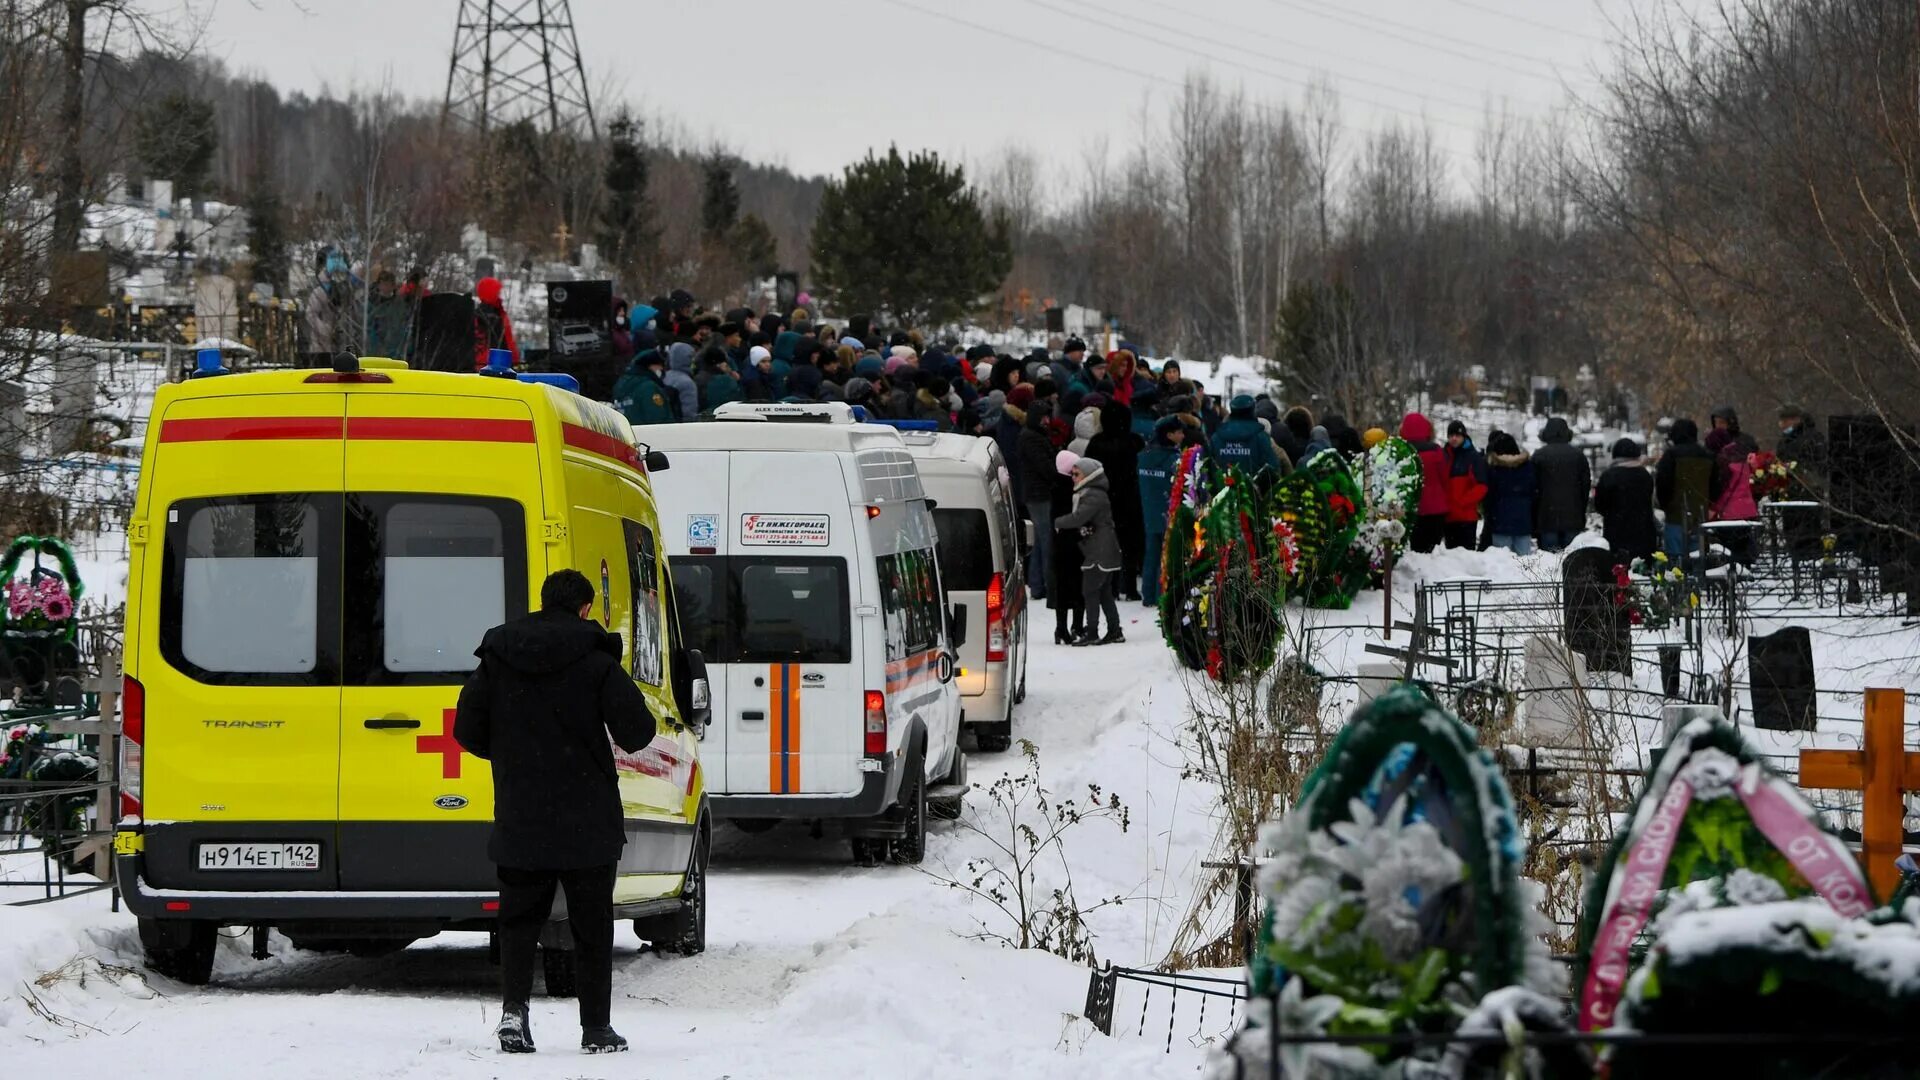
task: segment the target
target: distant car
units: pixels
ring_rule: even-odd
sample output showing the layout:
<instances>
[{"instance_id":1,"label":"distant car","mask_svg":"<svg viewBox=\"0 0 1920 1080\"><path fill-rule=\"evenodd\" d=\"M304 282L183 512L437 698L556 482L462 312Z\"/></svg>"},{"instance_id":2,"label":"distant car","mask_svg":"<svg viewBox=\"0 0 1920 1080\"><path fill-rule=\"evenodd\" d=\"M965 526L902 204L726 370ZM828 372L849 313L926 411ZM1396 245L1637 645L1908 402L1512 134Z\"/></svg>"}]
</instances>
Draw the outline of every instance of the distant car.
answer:
<instances>
[{"instance_id":1,"label":"distant car","mask_svg":"<svg viewBox=\"0 0 1920 1080\"><path fill-rule=\"evenodd\" d=\"M558 325L552 347L557 355L565 357L579 356L593 353L602 349L605 343L602 337L589 323L565 323Z\"/></svg>"}]
</instances>

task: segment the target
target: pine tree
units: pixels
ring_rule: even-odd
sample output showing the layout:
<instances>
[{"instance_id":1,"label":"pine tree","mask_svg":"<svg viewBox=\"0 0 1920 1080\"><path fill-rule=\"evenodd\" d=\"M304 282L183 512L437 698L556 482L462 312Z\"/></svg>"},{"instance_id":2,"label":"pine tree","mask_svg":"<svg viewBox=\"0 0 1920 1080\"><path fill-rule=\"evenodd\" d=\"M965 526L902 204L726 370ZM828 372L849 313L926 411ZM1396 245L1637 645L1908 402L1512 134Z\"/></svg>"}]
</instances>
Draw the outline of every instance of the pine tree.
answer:
<instances>
[{"instance_id":1,"label":"pine tree","mask_svg":"<svg viewBox=\"0 0 1920 1080\"><path fill-rule=\"evenodd\" d=\"M741 199L733 174L736 162L728 156L716 153L708 158L703 167L702 237L710 243L724 243L738 223Z\"/></svg>"},{"instance_id":2,"label":"pine tree","mask_svg":"<svg viewBox=\"0 0 1920 1080\"><path fill-rule=\"evenodd\" d=\"M136 120L134 137L136 156L150 179L172 180L179 196L201 196L220 141L213 104L184 93L170 93L140 111Z\"/></svg>"},{"instance_id":3,"label":"pine tree","mask_svg":"<svg viewBox=\"0 0 1920 1080\"><path fill-rule=\"evenodd\" d=\"M883 158L870 154L826 187L812 233L812 264L816 284L844 310L880 312L909 325L937 325L950 322L980 308L983 298L999 287L1012 265L1009 229L1004 216L995 214L990 222L977 192L967 186L963 167L946 165L931 151L903 158L895 146Z\"/></svg>"},{"instance_id":4,"label":"pine tree","mask_svg":"<svg viewBox=\"0 0 1920 1080\"><path fill-rule=\"evenodd\" d=\"M597 241L604 257L632 287L639 285L656 266L659 234L653 220L653 208L649 194L650 168L646 148L641 144L642 124L623 109L614 117L608 127L609 152L603 180L607 198L603 199Z\"/></svg>"},{"instance_id":5,"label":"pine tree","mask_svg":"<svg viewBox=\"0 0 1920 1080\"><path fill-rule=\"evenodd\" d=\"M749 213L740 218L730 231L727 241L727 246L746 272L755 277L765 278L778 271L778 251L777 242L767 222L757 214Z\"/></svg>"},{"instance_id":6,"label":"pine tree","mask_svg":"<svg viewBox=\"0 0 1920 1080\"><path fill-rule=\"evenodd\" d=\"M271 284L280 295L286 291L289 269L286 209L280 193L270 180L257 181L249 197L248 214L248 245L252 258L252 282Z\"/></svg>"}]
</instances>

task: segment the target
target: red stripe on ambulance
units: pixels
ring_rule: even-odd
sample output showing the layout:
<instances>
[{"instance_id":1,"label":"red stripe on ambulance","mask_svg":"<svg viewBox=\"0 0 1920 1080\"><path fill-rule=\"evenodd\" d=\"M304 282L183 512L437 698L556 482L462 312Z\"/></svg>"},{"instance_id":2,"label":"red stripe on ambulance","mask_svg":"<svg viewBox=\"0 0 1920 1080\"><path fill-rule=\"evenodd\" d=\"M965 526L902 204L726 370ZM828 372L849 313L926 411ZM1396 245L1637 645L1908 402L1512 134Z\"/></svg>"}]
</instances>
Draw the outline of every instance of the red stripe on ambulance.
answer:
<instances>
[{"instance_id":1,"label":"red stripe on ambulance","mask_svg":"<svg viewBox=\"0 0 1920 1080\"><path fill-rule=\"evenodd\" d=\"M449 441L531 443L535 441L535 429L531 420L487 418L386 417L348 417L345 436L349 439L401 441Z\"/></svg>"},{"instance_id":2,"label":"red stripe on ambulance","mask_svg":"<svg viewBox=\"0 0 1920 1080\"><path fill-rule=\"evenodd\" d=\"M278 417L235 417L172 419L163 421L160 433L160 442L244 441L255 440L337 440L343 438L343 420L338 417L312 417L282 416Z\"/></svg>"}]
</instances>

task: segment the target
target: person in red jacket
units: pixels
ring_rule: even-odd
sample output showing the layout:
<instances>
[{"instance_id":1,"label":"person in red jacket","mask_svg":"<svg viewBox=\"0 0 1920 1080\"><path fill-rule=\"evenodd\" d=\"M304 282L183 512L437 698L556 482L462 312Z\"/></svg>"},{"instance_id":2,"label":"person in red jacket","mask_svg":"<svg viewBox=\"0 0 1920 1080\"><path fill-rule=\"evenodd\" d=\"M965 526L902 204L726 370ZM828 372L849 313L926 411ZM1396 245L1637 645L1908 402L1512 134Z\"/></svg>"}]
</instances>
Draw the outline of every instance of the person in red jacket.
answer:
<instances>
[{"instance_id":1,"label":"person in red jacket","mask_svg":"<svg viewBox=\"0 0 1920 1080\"><path fill-rule=\"evenodd\" d=\"M1447 442L1444 452L1447 464L1446 484L1449 507L1444 528L1445 547L1471 550L1476 548L1480 509L1489 489L1488 465L1484 456L1473 444L1462 421L1456 420L1449 423Z\"/></svg>"},{"instance_id":2,"label":"person in red jacket","mask_svg":"<svg viewBox=\"0 0 1920 1080\"><path fill-rule=\"evenodd\" d=\"M1432 552L1444 538L1450 504L1447 485L1449 465L1445 448L1434 442L1433 424L1422 414L1410 411L1404 418L1400 427L1400 437L1410 443L1419 453L1422 469L1422 486L1409 546L1416 552Z\"/></svg>"},{"instance_id":3,"label":"person in red jacket","mask_svg":"<svg viewBox=\"0 0 1920 1080\"><path fill-rule=\"evenodd\" d=\"M475 289L474 323L475 327L475 370L484 370L487 366L491 349L504 349L513 354L513 362L517 366L521 359L514 337L510 320L502 301L502 284L497 278L489 277L478 280Z\"/></svg>"}]
</instances>

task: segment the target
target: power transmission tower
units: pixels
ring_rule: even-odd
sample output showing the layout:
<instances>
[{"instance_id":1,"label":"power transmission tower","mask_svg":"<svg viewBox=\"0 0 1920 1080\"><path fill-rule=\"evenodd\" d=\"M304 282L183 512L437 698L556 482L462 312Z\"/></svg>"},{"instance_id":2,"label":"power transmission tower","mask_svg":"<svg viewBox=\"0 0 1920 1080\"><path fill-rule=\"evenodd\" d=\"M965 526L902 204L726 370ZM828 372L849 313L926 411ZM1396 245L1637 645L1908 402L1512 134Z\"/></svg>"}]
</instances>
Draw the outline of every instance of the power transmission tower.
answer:
<instances>
[{"instance_id":1,"label":"power transmission tower","mask_svg":"<svg viewBox=\"0 0 1920 1080\"><path fill-rule=\"evenodd\" d=\"M461 0L441 123L460 124L483 134L526 119L549 134L597 136L591 100L568 0Z\"/></svg>"}]
</instances>

